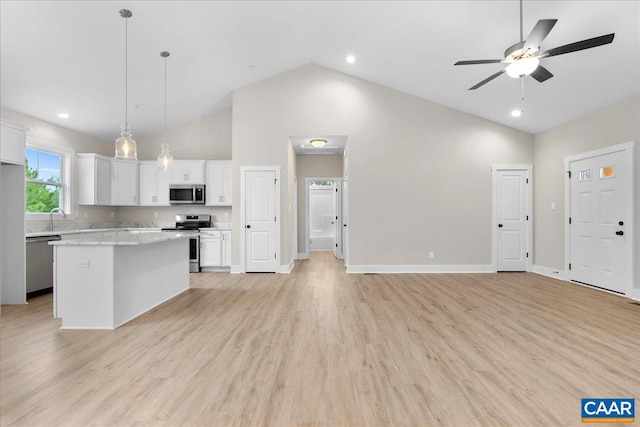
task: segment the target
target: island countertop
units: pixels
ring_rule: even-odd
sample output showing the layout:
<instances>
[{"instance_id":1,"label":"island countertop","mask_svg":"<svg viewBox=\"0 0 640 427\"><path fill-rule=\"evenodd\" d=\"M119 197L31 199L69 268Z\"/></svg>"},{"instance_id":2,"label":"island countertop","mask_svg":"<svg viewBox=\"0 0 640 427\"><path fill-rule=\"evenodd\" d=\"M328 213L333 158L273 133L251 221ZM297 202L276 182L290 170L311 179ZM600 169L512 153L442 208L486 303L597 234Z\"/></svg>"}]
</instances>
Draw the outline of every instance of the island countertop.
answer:
<instances>
[{"instance_id":1,"label":"island countertop","mask_svg":"<svg viewBox=\"0 0 640 427\"><path fill-rule=\"evenodd\" d=\"M101 236L91 236L83 237L81 234L74 238L49 242L49 245L56 246L126 246L151 244L173 240L186 239L193 236L193 232L186 233L180 232L146 231L112 231Z\"/></svg>"}]
</instances>

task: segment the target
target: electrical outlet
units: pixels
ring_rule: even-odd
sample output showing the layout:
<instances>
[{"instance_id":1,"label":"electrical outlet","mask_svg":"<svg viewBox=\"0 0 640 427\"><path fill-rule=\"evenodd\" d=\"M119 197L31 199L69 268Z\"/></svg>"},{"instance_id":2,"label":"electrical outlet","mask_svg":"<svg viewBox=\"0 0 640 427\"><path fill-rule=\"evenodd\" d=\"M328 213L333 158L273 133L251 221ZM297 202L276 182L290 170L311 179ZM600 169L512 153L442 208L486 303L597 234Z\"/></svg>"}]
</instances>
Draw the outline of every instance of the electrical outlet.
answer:
<instances>
[{"instance_id":1,"label":"electrical outlet","mask_svg":"<svg viewBox=\"0 0 640 427\"><path fill-rule=\"evenodd\" d=\"M78 268L83 269L88 269L90 265L90 261L88 260L78 260Z\"/></svg>"},{"instance_id":2,"label":"electrical outlet","mask_svg":"<svg viewBox=\"0 0 640 427\"><path fill-rule=\"evenodd\" d=\"M224 217L227 218L229 217L229 212L227 211L224 212Z\"/></svg>"},{"instance_id":3,"label":"electrical outlet","mask_svg":"<svg viewBox=\"0 0 640 427\"><path fill-rule=\"evenodd\" d=\"M430 251L429 254L429 258L432 259L434 258L434 252Z\"/></svg>"},{"instance_id":4,"label":"electrical outlet","mask_svg":"<svg viewBox=\"0 0 640 427\"><path fill-rule=\"evenodd\" d=\"M158 218L158 212L154 212L154 214L153 212L154 218Z\"/></svg>"}]
</instances>

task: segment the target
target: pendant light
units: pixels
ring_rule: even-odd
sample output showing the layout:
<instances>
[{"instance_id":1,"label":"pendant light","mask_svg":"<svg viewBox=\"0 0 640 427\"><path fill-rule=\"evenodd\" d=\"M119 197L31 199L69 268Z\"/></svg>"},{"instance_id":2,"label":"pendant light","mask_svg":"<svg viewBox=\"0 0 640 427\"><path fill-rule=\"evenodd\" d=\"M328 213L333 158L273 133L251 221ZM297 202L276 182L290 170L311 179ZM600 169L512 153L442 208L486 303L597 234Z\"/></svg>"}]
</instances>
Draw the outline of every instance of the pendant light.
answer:
<instances>
[{"instance_id":1,"label":"pendant light","mask_svg":"<svg viewBox=\"0 0 640 427\"><path fill-rule=\"evenodd\" d=\"M125 9L119 11L121 17L125 18L125 122L121 127L121 135L115 142L115 159L137 160L137 149L135 140L131 137L132 135L131 129L128 123L128 68L128 48L127 44L128 40L128 34L127 21L132 15L132 11Z\"/></svg>"},{"instance_id":2,"label":"pendant light","mask_svg":"<svg viewBox=\"0 0 640 427\"><path fill-rule=\"evenodd\" d=\"M166 59L170 56L170 52L164 51L159 54L164 60L165 75L164 90L164 98L165 102L164 109L164 141L161 147L161 154L158 155L157 160L158 164L158 168L162 170L168 170L172 169L173 163L173 156L169 152L169 146L166 141L167 131L167 82Z\"/></svg>"}]
</instances>

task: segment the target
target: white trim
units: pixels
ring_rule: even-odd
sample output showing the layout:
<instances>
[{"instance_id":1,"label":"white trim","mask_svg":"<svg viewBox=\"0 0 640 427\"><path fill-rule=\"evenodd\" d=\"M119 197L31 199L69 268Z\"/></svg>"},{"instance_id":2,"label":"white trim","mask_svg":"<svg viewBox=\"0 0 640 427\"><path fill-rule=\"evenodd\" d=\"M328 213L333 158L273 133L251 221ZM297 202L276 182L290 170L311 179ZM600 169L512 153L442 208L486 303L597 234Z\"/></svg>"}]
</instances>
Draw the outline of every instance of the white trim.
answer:
<instances>
[{"instance_id":1,"label":"white trim","mask_svg":"<svg viewBox=\"0 0 640 427\"><path fill-rule=\"evenodd\" d=\"M619 144L570 156L564 157L565 185L564 210L565 216L564 221L565 239L564 246L565 270L567 274L567 280L571 281L571 274L569 267L571 260L571 229L568 225L571 214L571 181L568 175L572 162L628 150L626 166L628 171L628 178L625 184L629 192L629 196L626 208L626 214L628 221L625 225L625 231L630 237L630 249L627 255L626 264L631 270L624 297L640 300L640 289L634 288L634 281L640 281L640 270L634 266L634 260L636 245L640 246L640 237L635 234L635 226L640 224L634 224L635 214L635 204L640 202L635 199L639 197L640 190L634 186L635 177L640 173L640 162L636 157L635 149L636 143L632 141ZM620 294L582 284L575 282L571 282L617 295Z\"/></svg>"},{"instance_id":2,"label":"white trim","mask_svg":"<svg viewBox=\"0 0 640 427\"><path fill-rule=\"evenodd\" d=\"M282 218L280 214L281 170L281 166L240 166L241 189L240 222L240 250L241 254L240 265L240 273L246 273L246 234L245 229L246 217L245 213L246 205L246 191L245 174L249 171L271 171L275 172L276 185L275 194L275 214L277 219L275 223L275 253L281 257L280 244L281 237L280 235ZM279 259L276 259L275 268L275 273L279 273L280 267ZM234 272L232 266L232 272Z\"/></svg>"},{"instance_id":3,"label":"white trim","mask_svg":"<svg viewBox=\"0 0 640 427\"><path fill-rule=\"evenodd\" d=\"M292 198L292 204L291 202L292 210L292 253L297 255L298 249L298 204L297 197L298 199L297 176L293 174L292 179L292 192L291 190Z\"/></svg>"},{"instance_id":4,"label":"white trim","mask_svg":"<svg viewBox=\"0 0 640 427\"><path fill-rule=\"evenodd\" d=\"M497 185L496 172L501 171L526 171L529 183L527 186L527 205L527 214L529 219L527 222L527 231L528 235L527 244L527 251L529 255L527 262L527 272L531 272L533 267L533 196L533 179L532 175L533 165L527 164L494 164L491 169L492 171L492 216L491 220L492 238L492 257L491 264L494 272L497 272L497 255L498 247L497 242L498 238L497 219Z\"/></svg>"},{"instance_id":5,"label":"white trim","mask_svg":"<svg viewBox=\"0 0 640 427\"><path fill-rule=\"evenodd\" d=\"M565 270L555 269L543 266L537 265L533 265L532 272L540 275L548 277L565 281L568 281L568 277Z\"/></svg>"},{"instance_id":6,"label":"white trim","mask_svg":"<svg viewBox=\"0 0 640 427\"><path fill-rule=\"evenodd\" d=\"M26 136L25 141L25 151L29 148L61 155L61 173L62 177L63 205L62 207L69 221L76 218L75 211L75 175L74 171L75 161L75 150L68 148L59 146ZM29 213L25 212L25 220L29 221L38 220L49 220L49 213ZM59 214L55 214L57 219L63 217Z\"/></svg>"},{"instance_id":7,"label":"white trim","mask_svg":"<svg viewBox=\"0 0 640 427\"><path fill-rule=\"evenodd\" d=\"M336 207L336 214L338 218L336 221L336 238L335 236L336 243L341 244L342 240L340 235L343 231L340 225L343 223L342 218L342 211L341 207L342 203L342 177L305 177L305 208L304 212L305 218L305 232L304 259L308 259L310 256L309 242L310 238L309 211L309 194L310 182L317 181L331 181L336 185L332 188L338 189L338 203ZM339 246L340 252L344 256L343 248ZM331 249L335 254L335 247Z\"/></svg>"},{"instance_id":8,"label":"white trim","mask_svg":"<svg viewBox=\"0 0 640 427\"><path fill-rule=\"evenodd\" d=\"M290 274L294 267L294 260L292 259L289 264L286 264L280 265L280 273L283 274Z\"/></svg>"},{"instance_id":9,"label":"white trim","mask_svg":"<svg viewBox=\"0 0 640 427\"><path fill-rule=\"evenodd\" d=\"M244 272L242 271L241 270L241 266L239 265L232 265L230 269L230 273L233 274L239 274Z\"/></svg>"},{"instance_id":10,"label":"white trim","mask_svg":"<svg viewBox=\"0 0 640 427\"><path fill-rule=\"evenodd\" d=\"M296 260L297 259L299 260L304 259L309 259L309 257L304 253L299 253L298 252Z\"/></svg>"},{"instance_id":11,"label":"white trim","mask_svg":"<svg viewBox=\"0 0 640 427\"><path fill-rule=\"evenodd\" d=\"M347 273L390 273L394 274L409 273L495 273L492 265L351 265L347 267Z\"/></svg>"}]
</instances>

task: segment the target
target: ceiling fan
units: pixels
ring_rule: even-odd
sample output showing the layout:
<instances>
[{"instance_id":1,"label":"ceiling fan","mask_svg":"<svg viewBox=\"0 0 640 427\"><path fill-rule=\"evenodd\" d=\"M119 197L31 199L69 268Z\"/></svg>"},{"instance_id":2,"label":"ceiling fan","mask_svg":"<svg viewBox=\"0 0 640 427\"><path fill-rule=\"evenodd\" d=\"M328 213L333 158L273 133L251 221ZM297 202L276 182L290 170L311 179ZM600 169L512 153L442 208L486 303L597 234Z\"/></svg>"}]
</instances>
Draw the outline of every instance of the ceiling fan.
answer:
<instances>
[{"instance_id":1,"label":"ceiling fan","mask_svg":"<svg viewBox=\"0 0 640 427\"><path fill-rule=\"evenodd\" d=\"M587 49L611 43L614 38L615 33L609 34L572 43L540 52L540 46L556 23L558 19L542 19L538 21L526 39L523 39L522 8L522 0L520 0L520 41L506 49L504 59L494 59L459 61L453 65L469 65L499 63L508 64L505 68L473 86L468 90L475 90L506 72L510 77L523 78L529 75L541 83L554 76L551 72L539 64L541 58L556 56Z\"/></svg>"}]
</instances>

